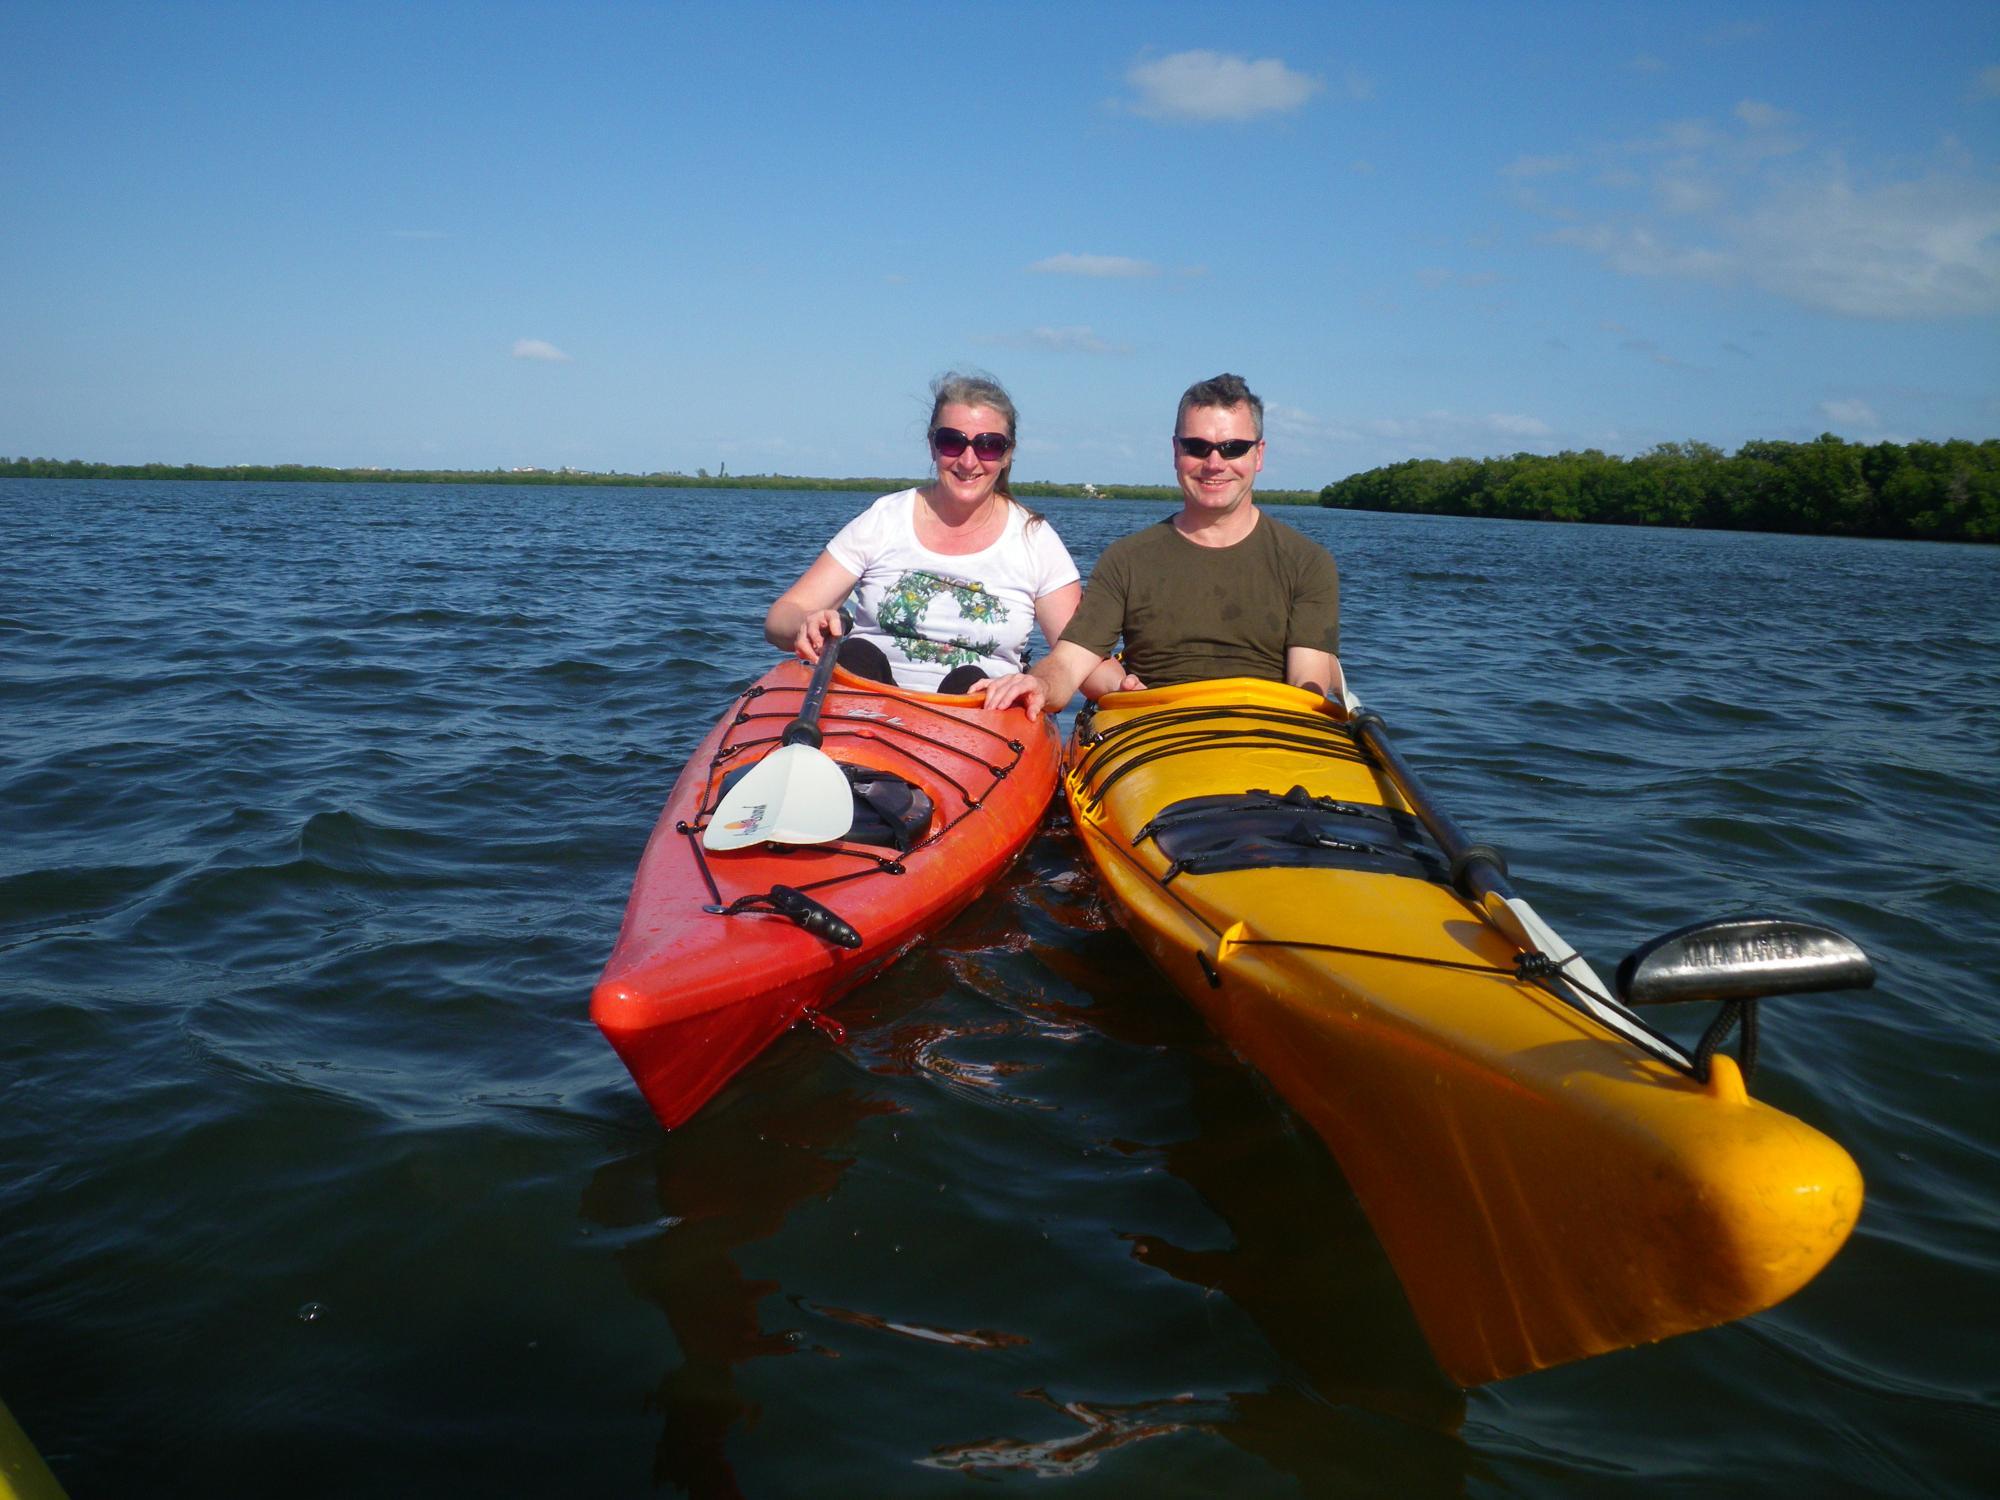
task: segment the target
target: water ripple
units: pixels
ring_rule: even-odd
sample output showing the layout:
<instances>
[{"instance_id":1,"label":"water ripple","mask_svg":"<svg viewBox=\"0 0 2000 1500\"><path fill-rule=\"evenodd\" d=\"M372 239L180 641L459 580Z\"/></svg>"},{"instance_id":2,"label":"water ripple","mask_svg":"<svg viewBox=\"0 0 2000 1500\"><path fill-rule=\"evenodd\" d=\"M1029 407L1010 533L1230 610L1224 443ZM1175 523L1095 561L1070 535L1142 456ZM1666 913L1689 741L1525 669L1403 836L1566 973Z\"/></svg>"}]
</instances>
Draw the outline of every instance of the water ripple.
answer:
<instances>
[{"instance_id":1,"label":"water ripple","mask_svg":"<svg viewBox=\"0 0 2000 1500\"><path fill-rule=\"evenodd\" d=\"M663 1138L584 1010L653 820L684 757L770 653L755 629L776 583L795 575L867 496L451 487L0 482L0 1052L10 1081L1 1280L10 1364L77 1493L355 1491L393 1471L412 1492L929 1493L926 1484L1064 1478L1105 1493L1594 1495L1607 1488L1983 1494L1995 1381L1966 1319L2000 1279L1990 1226L2000 1218L2000 874L2000 550L1287 511L1341 559L1346 667L1469 832L1506 848L1521 888L1597 964L1695 916L1775 908L1851 930L1878 965L1873 992L1772 1002L1755 1091L1843 1141L1870 1183L1855 1239L1813 1287L1758 1320L1460 1395L1437 1373L1358 1205L1320 1144L1143 961L1110 916L1060 811L1000 885L839 1009L848 1042L793 1031L684 1130ZM1044 507L1081 562L1164 508L1054 501Z\"/></svg>"}]
</instances>

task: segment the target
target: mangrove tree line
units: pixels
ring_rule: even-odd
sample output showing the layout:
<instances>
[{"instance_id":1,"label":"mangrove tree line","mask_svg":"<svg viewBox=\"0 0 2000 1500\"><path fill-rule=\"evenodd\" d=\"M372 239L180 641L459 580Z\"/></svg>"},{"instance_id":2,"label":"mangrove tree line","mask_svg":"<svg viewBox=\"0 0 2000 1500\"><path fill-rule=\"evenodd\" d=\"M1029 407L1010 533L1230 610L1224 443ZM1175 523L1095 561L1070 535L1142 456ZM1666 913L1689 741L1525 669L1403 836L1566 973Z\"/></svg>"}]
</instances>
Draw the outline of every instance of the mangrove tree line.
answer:
<instances>
[{"instance_id":1,"label":"mangrove tree line","mask_svg":"<svg viewBox=\"0 0 2000 1500\"><path fill-rule=\"evenodd\" d=\"M1811 442L1747 442L1732 455L1705 443L1667 443L1630 458L1589 450L1478 459L1411 460L1351 476L1323 488L1319 503L1336 508L1543 520L1982 542L2000 542L2000 440L1855 444L1828 433Z\"/></svg>"}]
</instances>

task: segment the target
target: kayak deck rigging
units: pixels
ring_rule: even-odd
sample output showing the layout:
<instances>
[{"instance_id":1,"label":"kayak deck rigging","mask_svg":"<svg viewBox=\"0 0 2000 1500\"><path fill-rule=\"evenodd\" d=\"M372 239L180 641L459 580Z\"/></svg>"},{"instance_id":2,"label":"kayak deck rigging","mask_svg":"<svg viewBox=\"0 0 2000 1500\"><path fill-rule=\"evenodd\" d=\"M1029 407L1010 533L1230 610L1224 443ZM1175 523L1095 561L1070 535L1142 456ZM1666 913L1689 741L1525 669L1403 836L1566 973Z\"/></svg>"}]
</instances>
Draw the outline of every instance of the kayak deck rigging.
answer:
<instances>
[{"instance_id":1,"label":"kayak deck rigging","mask_svg":"<svg viewBox=\"0 0 2000 1500\"><path fill-rule=\"evenodd\" d=\"M920 765L956 792L962 805L953 817L931 821L924 836L899 848L897 858L879 854L863 840L851 837L816 847L817 852L855 860L859 867L763 892L747 893L725 902L701 836L732 783L724 767L748 752L773 749L782 743L783 732L732 739L735 730L760 722L790 725L794 715L781 710L752 712L747 705L770 694L805 695L803 687L758 683L745 691L707 767L706 791L693 818L676 819L675 831L687 839L696 867L712 898L705 910L717 916L775 912L816 930L785 892L795 895L877 874L900 876L909 871L905 856L943 840L962 820L980 809L998 786L1019 766L1027 750L1022 741L918 699L899 700L899 707L934 714L959 727L972 729L1010 756L1003 764L951 740L923 733L878 712L841 712L838 700L873 698L875 694L833 685L820 718L823 744L865 742ZM962 774L984 771L987 783L977 790L911 746L922 744L965 761ZM792 846L773 844L769 847L780 854ZM925 804L934 807L933 799L918 791ZM849 764L850 779L859 767Z\"/></svg>"},{"instance_id":2,"label":"kayak deck rigging","mask_svg":"<svg viewBox=\"0 0 2000 1500\"><path fill-rule=\"evenodd\" d=\"M617 942L592 994L591 1015L625 1063L662 1126L676 1129L787 1028L801 1021L819 1025L822 1010L939 929L999 876L1040 826L1055 788L1060 746L1052 723L986 707L977 697L923 693L861 679L829 662L824 673L788 657L733 699L681 768L639 862Z\"/></svg>"},{"instance_id":3,"label":"kayak deck rigging","mask_svg":"<svg viewBox=\"0 0 2000 1500\"><path fill-rule=\"evenodd\" d=\"M1509 885L1502 855L1465 837L1424 788L1375 717L1278 682L1232 678L1108 695L1077 723L1064 782L1074 825L1113 911L1151 961L1326 1142L1376 1230L1442 1369L1468 1386L1730 1321L1770 1306L1802 1287L1838 1250L1859 1215L1864 1187L1851 1157L1812 1127L1749 1096L1733 1058L1689 1055L1640 1021ZM1636 950L1617 971L1622 1001L1716 1000L1748 1007L1754 996L1867 984L1866 957L1837 934L1783 918L1739 918L1690 926Z\"/></svg>"},{"instance_id":4,"label":"kayak deck rigging","mask_svg":"<svg viewBox=\"0 0 2000 1500\"><path fill-rule=\"evenodd\" d=\"M1313 795L1297 784L1282 797L1264 790L1185 799L1163 809L1129 840L1134 850L1151 836L1170 862L1159 883L1164 887L1183 874L1221 873L1257 866L1347 867L1414 877L1456 887L1465 860L1447 858L1411 811L1399 804L1373 808ZM1376 764L1350 727L1321 713L1256 705L1204 705L1137 716L1102 731L1080 719L1075 741L1082 750L1070 774L1083 806L1094 813L1122 778L1166 759L1220 750L1278 749L1374 769ZM1530 941L1511 967L1315 941L1241 937L1225 945L1226 934L1185 901L1183 907L1218 938L1217 956L1202 967L1221 961L1223 947L1292 946L1479 972L1496 972L1534 983L1558 1000L1618 1032L1662 1061L1706 1083L1710 1056L1727 1033L1722 1016L1694 1056L1614 999L1576 952L1549 952L1560 943ZM1219 823L1225 808L1254 814L1261 809L1344 820L1350 830L1368 829L1364 838L1345 840L1347 848L1314 845L1282 826L1255 848L1204 850L1182 859L1162 834L1184 818L1209 816ZM1754 1013L1745 1026L1744 1070L1755 1067ZM1497 852L1478 845L1474 853L1500 863ZM1226 729L1208 728L1219 720L1239 722ZM1482 903L1472 902L1475 912L1488 921Z\"/></svg>"}]
</instances>

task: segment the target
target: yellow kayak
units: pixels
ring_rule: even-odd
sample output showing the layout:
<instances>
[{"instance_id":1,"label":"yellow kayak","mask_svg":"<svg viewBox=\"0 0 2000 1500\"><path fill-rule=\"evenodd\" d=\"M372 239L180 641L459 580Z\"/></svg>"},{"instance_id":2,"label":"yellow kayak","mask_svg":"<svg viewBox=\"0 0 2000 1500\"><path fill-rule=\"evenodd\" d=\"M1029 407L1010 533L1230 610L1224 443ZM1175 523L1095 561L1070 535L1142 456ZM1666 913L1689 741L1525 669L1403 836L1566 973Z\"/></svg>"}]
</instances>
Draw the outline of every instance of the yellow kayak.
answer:
<instances>
[{"instance_id":1,"label":"yellow kayak","mask_svg":"<svg viewBox=\"0 0 2000 1500\"><path fill-rule=\"evenodd\" d=\"M1064 781L1074 824L1123 925L1236 1052L1260 1070L1331 1148L1383 1243L1443 1371L1468 1386L1728 1321L1767 1308L1805 1285L1841 1247L1861 1210L1862 1178L1846 1151L1810 1126L1746 1095L1741 1068L1725 1053L1688 1053L1644 1023L1509 890L1496 853L1471 845L1435 810L1374 719L1285 684L1235 679L1108 696L1078 719ZM1811 945L1773 918L1760 928L1678 935L1633 980L1657 999L1716 998L1869 982L1864 956L1831 983L1773 974ZM1763 963L1762 988L1742 977Z\"/></svg>"},{"instance_id":2,"label":"yellow kayak","mask_svg":"<svg viewBox=\"0 0 2000 1500\"><path fill-rule=\"evenodd\" d=\"M65 1500L65 1492L4 1404L0 1402L0 1500Z\"/></svg>"}]
</instances>

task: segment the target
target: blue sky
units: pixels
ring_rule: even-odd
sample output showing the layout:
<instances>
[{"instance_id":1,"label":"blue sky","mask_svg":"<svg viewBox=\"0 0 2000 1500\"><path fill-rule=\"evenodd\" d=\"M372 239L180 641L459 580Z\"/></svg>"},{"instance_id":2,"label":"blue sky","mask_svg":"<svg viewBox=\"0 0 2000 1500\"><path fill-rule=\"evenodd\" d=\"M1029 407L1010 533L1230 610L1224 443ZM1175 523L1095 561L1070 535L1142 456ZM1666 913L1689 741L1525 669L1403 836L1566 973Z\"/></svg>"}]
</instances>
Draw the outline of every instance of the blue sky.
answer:
<instances>
[{"instance_id":1,"label":"blue sky","mask_svg":"<svg viewBox=\"0 0 2000 1500\"><path fill-rule=\"evenodd\" d=\"M1 0L0 453L120 461L919 474L929 378L968 365L999 375L1022 408L1022 478L1167 483L1173 403L1191 380L1233 369L1267 400L1267 485L1307 487L1408 457L1841 435L1862 440L2000 436L2000 5L1942 3L1237 5L103 3Z\"/></svg>"}]
</instances>

